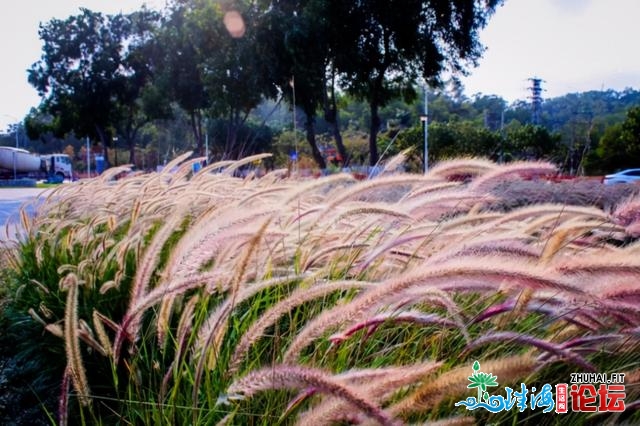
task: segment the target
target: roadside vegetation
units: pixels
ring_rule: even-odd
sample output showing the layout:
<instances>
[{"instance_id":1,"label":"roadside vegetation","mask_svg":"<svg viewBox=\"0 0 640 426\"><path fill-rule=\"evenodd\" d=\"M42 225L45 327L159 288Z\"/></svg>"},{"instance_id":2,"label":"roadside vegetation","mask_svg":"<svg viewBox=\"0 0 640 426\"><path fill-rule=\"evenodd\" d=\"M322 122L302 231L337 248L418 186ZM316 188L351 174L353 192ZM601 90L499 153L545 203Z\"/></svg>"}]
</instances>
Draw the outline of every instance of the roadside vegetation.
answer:
<instances>
[{"instance_id":1,"label":"roadside vegetation","mask_svg":"<svg viewBox=\"0 0 640 426\"><path fill-rule=\"evenodd\" d=\"M640 201L636 187L621 186L610 192L597 182L555 183L542 178L556 173L556 167L546 162L520 162L504 165L474 158L440 162L425 176L394 172L405 156L390 159L381 175L359 182L348 173L303 180L284 168L259 177L234 178L237 171L267 159L265 155L211 165L193 175L193 162L185 154L162 171L112 180L122 169L109 170L99 178L68 184L50 192L34 218L23 215L24 240L3 252L2 329L4 359L28 363L34 376L29 391L45 421L69 424L395 424L440 421L450 424L517 422L548 424L560 418L537 409L494 414L453 405L477 392L467 387L476 360L501 384L488 392L502 395L504 386L568 383L571 372L626 373L625 413L568 413L562 420L576 425L597 422L637 422L640 391L639 287L640 283ZM16 407L6 405L0 411L5 420Z\"/></svg>"},{"instance_id":2,"label":"roadside vegetation","mask_svg":"<svg viewBox=\"0 0 640 426\"><path fill-rule=\"evenodd\" d=\"M638 110L640 93L635 89L590 91L544 100L534 115L530 102L518 101L510 103L492 94L465 94L456 77L474 67L484 50L477 34L490 23L494 12L503 4L502 0L433 2L423 1L339 3L322 0L261 2L247 1L169 0L159 11L142 8L127 14L105 14L83 8L77 14L43 23L38 32L42 45L41 57L34 57L27 77L42 99L38 106L0 138L0 144L24 147L35 152L63 152L73 159L76 172L95 171L100 156L109 165L134 164L138 170L151 170L190 149L211 161L234 160L266 151L276 154L268 167L284 167L294 153L311 168L326 169L334 162L350 166L371 166L411 146L417 159L406 164L416 169L422 152L420 116L424 114L425 90L429 99L430 162L465 156L482 156L496 161L541 160L554 162L567 175L600 175L638 165ZM234 32L227 27L230 21L239 26ZM529 97L523 86L522 99Z\"/></svg>"}]
</instances>

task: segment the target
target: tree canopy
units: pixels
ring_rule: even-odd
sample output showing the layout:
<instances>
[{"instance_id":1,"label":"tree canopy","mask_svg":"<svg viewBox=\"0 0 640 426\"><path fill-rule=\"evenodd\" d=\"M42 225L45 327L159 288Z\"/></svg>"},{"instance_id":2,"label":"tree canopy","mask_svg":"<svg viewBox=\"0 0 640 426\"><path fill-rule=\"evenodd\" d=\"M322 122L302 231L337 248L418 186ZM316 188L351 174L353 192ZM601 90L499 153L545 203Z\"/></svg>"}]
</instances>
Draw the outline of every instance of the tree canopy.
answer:
<instances>
[{"instance_id":1,"label":"tree canopy","mask_svg":"<svg viewBox=\"0 0 640 426\"><path fill-rule=\"evenodd\" d=\"M81 9L81 13L63 20L55 19L40 26L39 34L44 44L42 56L28 71L28 79L43 99L39 111L28 120L30 129L37 131L49 130L60 136L72 131L78 136L98 139L106 146L110 146L116 129L122 129L125 137L132 137L138 127L150 117L140 118L153 109L145 110L145 100L150 100L152 92L147 90L152 76L149 64L141 49L150 38L159 20L159 14L145 9L129 14L106 15L86 9ZM157 98L147 104L157 104Z\"/></svg>"},{"instance_id":2,"label":"tree canopy","mask_svg":"<svg viewBox=\"0 0 640 426\"><path fill-rule=\"evenodd\" d=\"M347 2L332 0L171 0L163 11L140 10L135 13L107 15L81 8L77 15L42 23L39 34L43 42L42 57L29 68L29 80L42 97L41 105L26 117L25 128L30 137L50 143L54 137L90 138L112 148L116 139L127 143L131 163L139 147L153 147L156 163L176 149L193 149L204 155L205 134L211 137L209 154L217 159L233 159L265 150L287 147L298 138L292 127L304 129L307 143L303 151L322 169L331 161L377 164L380 150L399 133L397 145L422 147L419 121L423 106L417 95L429 84L431 161L458 155L479 155L499 160L542 158L554 160L569 173L597 173L634 164L633 113L625 117L628 107L640 104L639 92L632 90L577 93L543 101L538 127L532 124L530 104L522 100L509 105L501 97L483 94L466 97L456 79L474 65L484 50L477 36L501 1L369 0Z\"/></svg>"},{"instance_id":3,"label":"tree canopy","mask_svg":"<svg viewBox=\"0 0 640 426\"><path fill-rule=\"evenodd\" d=\"M610 172L622 169L639 167L640 163L640 107L635 107L628 110L625 122L616 124L607 128L599 142L596 152L601 161L601 169L606 172Z\"/></svg>"},{"instance_id":4,"label":"tree canopy","mask_svg":"<svg viewBox=\"0 0 640 426\"><path fill-rule=\"evenodd\" d=\"M341 72L341 82L348 92L367 101L370 109L369 161L372 166L378 162L378 155L376 139L380 126L379 108L387 104L391 99L403 95L408 99L415 96L414 85L420 79L435 84L440 83L443 70L455 74L464 73L467 67L475 64L483 50L478 37L478 31L486 25L488 19L502 1L453 0L448 2L413 0L409 1L391 0L371 0L350 2L331 2L330 17L338 20L332 25L340 29L336 42L335 60L337 69Z\"/></svg>"},{"instance_id":5,"label":"tree canopy","mask_svg":"<svg viewBox=\"0 0 640 426\"><path fill-rule=\"evenodd\" d=\"M322 108L327 122L333 125L335 138L341 155L346 161L348 154L341 140L338 118L337 90L342 90L368 102L370 113L369 163L374 165L378 159L376 139L380 128L379 109L396 97L413 98L417 79L438 83L443 72L463 73L483 53L477 34L502 0L409 1L379 0L344 2L325 0L279 0L270 2L189 0L173 0L162 15L144 9L129 15L105 15L85 9L65 20L53 20L41 26L40 36L44 43L42 58L29 69L29 80L44 98L37 117L52 117L48 122L33 118L31 128L37 130L38 123L60 135L72 131L77 135L97 138L107 147L116 133L131 143L141 125L154 118L168 117L168 102L174 102L188 113L198 150L202 151L204 117L227 120L227 134L221 151L231 157L248 153L238 148L237 135L250 113L263 99L283 97L293 104L294 95L305 116L304 128L316 162L322 167L324 160L316 143L315 123L317 111Z\"/></svg>"}]
</instances>

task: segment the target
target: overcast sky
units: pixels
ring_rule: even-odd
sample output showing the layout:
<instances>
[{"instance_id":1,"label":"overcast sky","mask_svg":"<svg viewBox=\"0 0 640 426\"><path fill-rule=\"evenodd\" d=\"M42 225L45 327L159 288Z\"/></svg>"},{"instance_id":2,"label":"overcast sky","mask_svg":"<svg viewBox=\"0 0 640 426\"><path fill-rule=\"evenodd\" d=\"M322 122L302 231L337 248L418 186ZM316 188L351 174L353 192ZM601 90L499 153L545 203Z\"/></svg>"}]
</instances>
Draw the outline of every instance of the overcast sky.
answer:
<instances>
[{"instance_id":1,"label":"overcast sky","mask_svg":"<svg viewBox=\"0 0 640 426\"><path fill-rule=\"evenodd\" d=\"M634 0L506 0L504 6L498 9L481 34L481 40L488 49L470 77L463 80L467 96L479 92L499 95L510 101L527 98L529 83L527 79L535 76L545 79L543 97L555 97L569 93L612 88L620 91L626 87L640 89L640 56L637 51L640 40L640 1Z\"/></svg>"},{"instance_id":2,"label":"overcast sky","mask_svg":"<svg viewBox=\"0 0 640 426\"><path fill-rule=\"evenodd\" d=\"M545 80L543 96L548 98L585 90L640 88L640 57L637 44L640 40L640 0L506 0L505 5L497 10L480 37L487 49L479 64L463 82L468 96L478 93L495 94L503 97L510 102L528 97L528 78L536 76ZM165 0L31 0L19 0L5 3L0 19L0 131L6 130L8 124L21 120L31 107L40 103L36 91L27 83L26 69L40 57L41 45L37 34L39 22L45 22L54 17L63 18L78 13L79 6L108 13L133 11L145 3L154 6L163 5Z\"/></svg>"}]
</instances>

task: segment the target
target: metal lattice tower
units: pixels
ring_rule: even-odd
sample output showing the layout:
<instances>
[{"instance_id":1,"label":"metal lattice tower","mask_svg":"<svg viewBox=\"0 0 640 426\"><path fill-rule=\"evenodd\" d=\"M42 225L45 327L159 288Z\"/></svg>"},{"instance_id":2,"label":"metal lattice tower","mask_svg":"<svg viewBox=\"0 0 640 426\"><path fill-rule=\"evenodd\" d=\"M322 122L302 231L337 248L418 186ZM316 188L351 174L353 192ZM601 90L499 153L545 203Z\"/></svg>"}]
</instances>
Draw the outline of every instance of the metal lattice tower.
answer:
<instances>
[{"instance_id":1,"label":"metal lattice tower","mask_svg":"<svg viewBox=\"0 0 640 426\"><path fill-rule=\"evenodd\" d=\"M540 124L540 118L542 102L542 83L545 81L542 79L537 77L533 77L528 79L531 83L529 89L531 92L531 96L530 96L532 108L532 124L536 125Z\"/></svg>"}]
</instances>

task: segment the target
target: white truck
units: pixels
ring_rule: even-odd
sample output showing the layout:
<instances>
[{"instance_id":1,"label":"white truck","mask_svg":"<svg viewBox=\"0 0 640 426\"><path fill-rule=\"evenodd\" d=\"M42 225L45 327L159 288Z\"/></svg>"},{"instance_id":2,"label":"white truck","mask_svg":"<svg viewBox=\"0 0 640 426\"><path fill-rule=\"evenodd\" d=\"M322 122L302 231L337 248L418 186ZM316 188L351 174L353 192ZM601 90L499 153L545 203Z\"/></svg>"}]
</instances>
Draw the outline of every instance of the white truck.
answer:
<instances>
[{"instance_id":1,"label":"white truck","mask_svg":"<svg viewBox=\"0 0 640 426\"><path fill-rule=\"evenodd\" d=\"M11 147L4 147L0 146L0 179L30 178L61 182L65 179L73 180L72 162L68 155L64 154L57 154L37 155L23 149Z\"/></svg>"}]
</instances>

